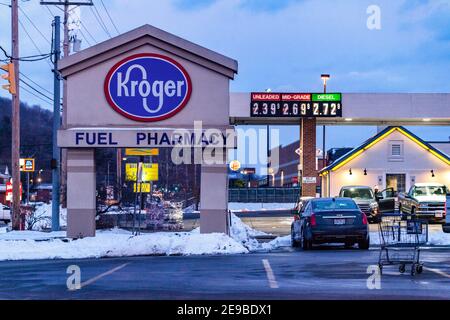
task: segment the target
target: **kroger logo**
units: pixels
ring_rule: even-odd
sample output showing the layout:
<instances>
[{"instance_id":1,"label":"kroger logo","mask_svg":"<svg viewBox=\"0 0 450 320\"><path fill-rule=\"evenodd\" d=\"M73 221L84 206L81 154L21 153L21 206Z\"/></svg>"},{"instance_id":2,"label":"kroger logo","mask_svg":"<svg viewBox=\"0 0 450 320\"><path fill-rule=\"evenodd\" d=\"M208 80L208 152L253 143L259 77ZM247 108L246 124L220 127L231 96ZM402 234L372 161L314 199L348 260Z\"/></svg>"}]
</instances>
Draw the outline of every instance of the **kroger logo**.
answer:
<instances>
[{"instance_id":1,"label":"kroger logo","mask_svg":"<svg viewBox=\"0 0 450 320\"><path fill-rule=\"evenodd\" d=\"M181 110L189 100L192 88L190 77L184 68L176 61L166 56L155 54L138 54L129 57L121 61L111 68L105 80L104 88L106 97L110 106L125 117L138 121L158 121L169 118Z\"/></svg>"}]
</instances>

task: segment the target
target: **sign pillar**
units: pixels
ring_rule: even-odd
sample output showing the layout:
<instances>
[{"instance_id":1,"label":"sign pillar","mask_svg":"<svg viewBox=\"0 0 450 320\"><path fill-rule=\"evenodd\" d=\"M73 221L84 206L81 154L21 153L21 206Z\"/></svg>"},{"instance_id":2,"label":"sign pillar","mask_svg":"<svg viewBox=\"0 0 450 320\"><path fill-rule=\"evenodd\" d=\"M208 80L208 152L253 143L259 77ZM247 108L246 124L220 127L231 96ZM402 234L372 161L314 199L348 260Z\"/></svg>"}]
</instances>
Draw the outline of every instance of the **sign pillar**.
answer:
<instances>
[{"instance_id":1,"label":"sign pillar","mask_svg":"<svg viewBox=\"0 0 450 320\"><path fill-rule=\"evenodd\" d=\"M67 237L76 238L95 236L96 197L96 179L94 155L94 149L77 149L69 148L67 152L67 183L68 187L67 192Z\"/></svg>"},{"instance_id":2,"label":"sign pillar","mask_svg":"<svg viewBox=\"0 0 450 320\"><path fill-rule=\"evenodd\" d=\"M306 197L316 197L316 179L317 175L316 162L316 118L301 118L300 137L301 150L300 161L302 165L301 190L301 196Z\"/></svg>"},{"instance_id":3,"label":"sign pillar","mask_svg":"<svg viewBox=\"0 0 450 320\"><path fill-rule=\"evenodd\" d=\"M212 159L203 159L203 162L201 166L200 205L200 233L211 233L216 232L229 234L228 221L227 217L228 213L228 167L226 163L226 149L223 152L223 161L219 164L209 164Z\"/></svg>"}]
</instances>

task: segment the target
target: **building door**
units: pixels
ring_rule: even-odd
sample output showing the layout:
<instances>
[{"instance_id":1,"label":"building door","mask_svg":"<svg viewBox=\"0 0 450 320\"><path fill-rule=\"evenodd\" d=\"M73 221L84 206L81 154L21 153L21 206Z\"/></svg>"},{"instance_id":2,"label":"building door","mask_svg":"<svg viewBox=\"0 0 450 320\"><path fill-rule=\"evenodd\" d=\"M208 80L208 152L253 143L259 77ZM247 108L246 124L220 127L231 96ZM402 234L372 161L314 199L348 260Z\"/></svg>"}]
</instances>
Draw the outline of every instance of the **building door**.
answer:
<instances>
[{"instance_id":1,"label":"building door","mask_svg":"<svg viewBox=\"0 0 450 320\"><path fill-rule=\"evenodd\" d=\"M404 174L386 174L386 188L393 188L394 191L399 192L405 192L406 190L406 175Z\"/></svg>"}]
</instances>

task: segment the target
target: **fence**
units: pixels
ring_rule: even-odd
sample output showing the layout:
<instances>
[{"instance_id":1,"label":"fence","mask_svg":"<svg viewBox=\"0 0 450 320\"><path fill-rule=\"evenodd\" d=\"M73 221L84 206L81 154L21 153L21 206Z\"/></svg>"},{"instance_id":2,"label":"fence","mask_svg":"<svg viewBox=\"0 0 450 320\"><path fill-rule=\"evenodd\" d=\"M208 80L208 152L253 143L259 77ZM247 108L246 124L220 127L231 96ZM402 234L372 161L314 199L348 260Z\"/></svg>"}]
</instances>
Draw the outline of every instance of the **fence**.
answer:
<instances>
[{"instance_id":1,"label":"fence","mask_svg":"<svg viewBox=\"0 0 450 320\"><path fill-rule=\"evenodd\" d=\"M229 202L265 203L292 203L296 202L299 196L300 192L300 187L290 187L288 188L230 188L228 196Z\"/></svg>"}]
</instances>

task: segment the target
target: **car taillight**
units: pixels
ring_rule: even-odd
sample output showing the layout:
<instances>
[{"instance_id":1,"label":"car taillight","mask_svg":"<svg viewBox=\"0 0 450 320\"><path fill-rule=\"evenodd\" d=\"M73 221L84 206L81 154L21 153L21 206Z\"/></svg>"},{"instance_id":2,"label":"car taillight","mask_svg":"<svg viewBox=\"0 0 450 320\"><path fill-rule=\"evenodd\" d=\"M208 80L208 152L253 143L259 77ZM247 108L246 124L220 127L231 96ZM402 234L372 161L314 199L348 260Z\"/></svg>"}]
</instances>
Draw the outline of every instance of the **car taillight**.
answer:
<instances>
[{"instance_id":1,"label":"car taillight","mask_svg":"<svg viewBox=\"0 0 450 320\"><path fill-rule=\"evenodd\" d=\"M310 225L312 226L316 226L316 218L315 214L312 214L310 218Z\"/></svg>"},{"instance_id":2,"label":"car taillight","mask_svg":"<svg viewBox=\"0 0 450 320\"><path fill-rule=\"evenodd\" d=\"M368 222L367 217L365 213L361 212L362 216L362 221L363 225L367 225Z\"/></svg>"}]
</instances>

